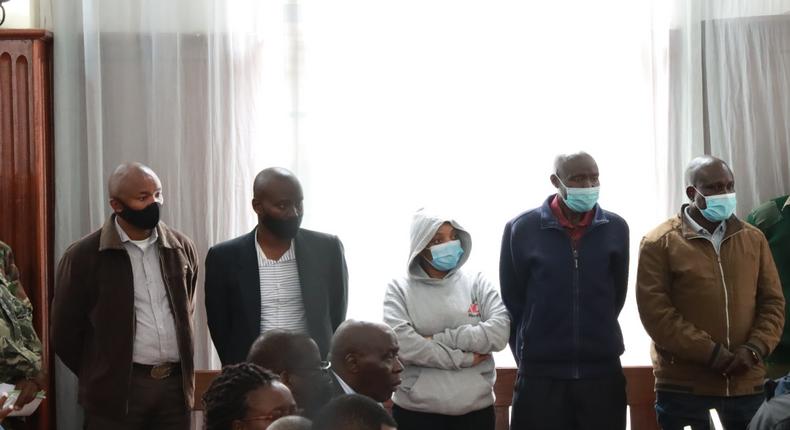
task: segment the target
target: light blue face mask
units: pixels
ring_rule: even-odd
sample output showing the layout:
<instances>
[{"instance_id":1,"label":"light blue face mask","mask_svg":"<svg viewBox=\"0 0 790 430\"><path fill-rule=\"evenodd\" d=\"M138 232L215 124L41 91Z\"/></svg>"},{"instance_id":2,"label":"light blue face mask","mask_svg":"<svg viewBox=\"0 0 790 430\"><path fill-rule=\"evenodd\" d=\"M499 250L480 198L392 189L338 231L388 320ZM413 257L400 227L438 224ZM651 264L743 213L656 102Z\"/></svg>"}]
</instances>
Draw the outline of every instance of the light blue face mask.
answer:
<instances>
[{"instance_id":1,"label":"light blue face mask","mask_svg":"<svg viewBox=\"0 0 790 430\"><path fill-rule=\"evenodd\" d=\"M726 220L730 218L734 212L737 204L736 193L732 193L706 196L697 189L695 189L705 200L706 204L706 209L700 209L700 211L706 219L712 222L718 222Z\"/></svg>"},{"instance_id":2,"label":"light blue face mask","mask_svg":"<svg viewBox=\"0 0 790 430\"><path fill-rule=\"evenodd\" d=\"M430 247L432 258L430 262L431 265L438 270L443 271L447 271L451 270L457 266L464 251L459 240L453 240Z\"/></svg>"},{"instance_id":3,"label":"light blue face mask","mask_svg":"<svg viewBox=\"0 0 790 430\"><path fill-rule=\"evenodd\" d=\"M564 197L559 193L565 204L573 211L579 213L587 212L594 208L598 200L599 196L600 187L580 188L572 188L568 187L558 178L559 182L566 189L566 196Z\"/></svg>"}]
</instances>

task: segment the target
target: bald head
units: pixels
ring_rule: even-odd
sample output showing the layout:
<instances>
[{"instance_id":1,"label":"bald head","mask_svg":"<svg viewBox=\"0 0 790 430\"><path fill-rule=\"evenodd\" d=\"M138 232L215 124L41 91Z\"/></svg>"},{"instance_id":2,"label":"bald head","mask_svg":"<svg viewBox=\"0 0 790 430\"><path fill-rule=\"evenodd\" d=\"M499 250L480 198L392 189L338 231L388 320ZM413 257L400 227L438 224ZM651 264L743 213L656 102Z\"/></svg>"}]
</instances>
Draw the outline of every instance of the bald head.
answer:
<instances>
[{"instance_id":1,"label":"bald head","mask_svg":"<svg viewBox=\"0 0 790 430\"><path fill-rule=\"evenodd\" d=\"M555 173L550 176L550 180L552 184L558 191L559 196L562 197L563 206L568 196L568 188L592 188L600 186L598 166L593 157L585 152L578 152L571 154L561 154L556 157L554 165ZM576 214L581 214L591 209L588 204L583 207L576 207L570 211Z\"/></svg>"},{"instance_id":2,"label":"bald head","mask_svg":"<svg viewBox=\"0 0 790 430\"><path fill-rule=\"evenodd\" d=\"M158 176L148 167L136 161L119 165L108 180L109 203L120 226L132 240L141 240L149 237L151 230L158 224L160 215L160 207L163 203L162 186Z\"/></svg>"},{"instance_id":3,"label":"bald head","mask_svg":"<svg viewBox=\"0 0 790 430\"><path fill-rule=\"evenodd\" d=\"M253 186L253 193L252 206L258 217L258 240L264 243L289 243L296 235L300 226L303 214L303 193L300 183L293 173L283 168L274 167L262 170L256 177Z\"/></svg>"},{"instance_id":4,"label":"bald head","mask_svg":"<svg viewBox=\"0 0 790 430\"><path fill-rule=\"evenodd\" d=\"M571 176L579 170L589 170L594 167L594 168L597 173L597 165L593 157L585 152L581 151L570 154L560 154L555 158L554 167L554 172L561 180L565 181L567 177Z\"/></svg>"},{"instance_id":5,"label":"bald head","mask_svg":"<svg viewBox=\"0 0 790 430\"><path fill-rule=\"evenodd\" d=\"M352 320L347 320L339 326L332 339L330 351L330 360L332 364L332 369L357 393L370 397L379 402L387 401L401 381L399 374L404 369L398 358L399 349L396 335L392 329L385 324Z\"/></svg>"},{"instance_id":6,"label":"bald head","mask_svg":"<svg viewBox=\"0 0 790 430\"><path fill-rule=\"evenodd\" d=\"M292 187L298 187L301 191L301 186L298 179L290 170L279 167L271 167L261 171L256 175L253 186L253 194L254 198L260 199L278 189L289 186Z\"/></svg>"},{"instance_id":7,"label":"bald head","mask_svg":"<svg viewBox=\"0 0 790 430\"><path fill-rule=\"evenodd\" d=\"M718 174L725 171L731 176L733 175L732 171L726 162L716 157L705 155L693 159L688 165L685 172L686 186L698 187L713 174Z\"/></svg>"},{"instance_id":8,"label":"bald head","mask_svg":"<svg viewBox=\"0 0 790 430\"><path fill-rule=\"evenodd\" d=\"M138 162L127 162L118 166L111 175L108 181L108 192L110 198L123 199L136 193L141 184L148 182L152 182L156 184L159 189L161 189L161 182L155 172L149 167Z\"/></svg>"},{"instance_id":9,"label":"bald head","mask_svg":"<svg viewBox=\"0 0 790 430\"><path fill-rule=\"evenodd\" d=\"M331 342L330 355L330 361L341 360L344 355L351 353L356 353L364 351L369 347L371 342L379 339L393 337L394 333L390 327L382 323L354 320L350 319L343 322L336 330Z\"/></svg>"},{"instance_id":10,"label":"bald head","mask_svg":"<svg viewBox=\"0 0 790 430\"><path fill-rule=\"evenodd\" d=\"M279 329L264 332L252 345L247 358L248 361L270 370L277 374L294 369L320 366L321 357L318 347L314 340L305 334Z\"/></svg>"},{"instance_id":11,"label":"bald head","mask_svg":"<svg viewBox=\"0 0 790 430\"><path fill-rule=\"evenodd\" d=\"M293 415L295 416L289 416L283 417L278 419L269 426L267 430L311 430L312 424L310 420L304 417Z\"/></svg>"},{"instance_id":12,"label":"bald head","mask_svg":"<svg viewBox=\"0 0 790 430\"><path fill-rule=\"evenodd\" d=\"M710 156L702 156L694 159L690 162L686 170L686 194L690 201L691 216L697 220L704 227L712 232L719 222L730 217L735 204L734 195L726 200L728 203L724 205L714 203L713 208L708 209L708 198L714 196L735 193L735 182L733 173L727 163L718 158ZM731 200L732 207L728 206Z\"/></svg>"}]
</instances>

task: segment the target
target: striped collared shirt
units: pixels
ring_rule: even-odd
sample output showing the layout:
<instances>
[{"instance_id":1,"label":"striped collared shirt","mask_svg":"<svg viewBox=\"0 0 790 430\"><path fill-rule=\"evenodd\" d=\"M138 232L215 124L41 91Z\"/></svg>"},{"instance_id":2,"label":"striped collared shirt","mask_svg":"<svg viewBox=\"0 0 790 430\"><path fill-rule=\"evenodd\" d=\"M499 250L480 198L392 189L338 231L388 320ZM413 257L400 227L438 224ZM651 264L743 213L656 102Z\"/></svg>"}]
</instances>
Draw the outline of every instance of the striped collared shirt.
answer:
<instances>
[{"instance_id":1,"label":"striped collared shirt","mask_svg":"<svg viewBox=\"0 0 790 430\"><path fill-rule=\"evenodd\" d=\"M256 239L256 246L258 259L261 305L261 323L260 332L263 333L268 330L275 329L284 329L303 333L307 333L307 327L296 258L293 240L289 249L276 261L267 258Z\"/></svg>"}]
</instances>

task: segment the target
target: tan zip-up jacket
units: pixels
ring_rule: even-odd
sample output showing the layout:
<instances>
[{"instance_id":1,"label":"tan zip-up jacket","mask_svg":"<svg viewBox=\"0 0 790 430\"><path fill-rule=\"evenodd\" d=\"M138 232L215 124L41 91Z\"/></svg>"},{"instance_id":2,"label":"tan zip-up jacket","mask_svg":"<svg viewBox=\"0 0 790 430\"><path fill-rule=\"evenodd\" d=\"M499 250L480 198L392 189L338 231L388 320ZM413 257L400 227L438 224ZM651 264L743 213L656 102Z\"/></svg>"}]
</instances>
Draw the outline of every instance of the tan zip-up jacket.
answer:
<instances>
[{"instance_id":1,"label":"tan zip-up jacket","mask_svg":"<svg viewBox=\"0 0 790 430\"><path fill-rule=\"evenodd\" d=\"M667 220L645 236L641 243L636 286L637 304L644 327L653 340L652 355L657 390L686 392L699 395L728 396L748 395L761 392L765 371L762 360L745 373L728 378L710 368L725 348L733 352L742 345L765 357L777 345L784 325L784 299L777 271L766 239L760 231L733 216L726 221L726 232L718 255L710 241L693 230L684 219L685 205L679 215Z\"/></svg>"}]
</instances>

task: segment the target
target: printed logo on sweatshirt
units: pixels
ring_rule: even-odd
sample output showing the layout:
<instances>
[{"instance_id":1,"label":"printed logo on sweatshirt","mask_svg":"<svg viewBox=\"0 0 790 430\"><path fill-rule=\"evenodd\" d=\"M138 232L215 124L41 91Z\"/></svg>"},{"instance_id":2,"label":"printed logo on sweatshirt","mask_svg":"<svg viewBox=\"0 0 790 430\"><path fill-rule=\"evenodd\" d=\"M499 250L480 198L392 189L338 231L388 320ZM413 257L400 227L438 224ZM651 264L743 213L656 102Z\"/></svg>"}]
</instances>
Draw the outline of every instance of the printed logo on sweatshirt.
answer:
<instances>
[{"instance_id":1,"label":"printed logo on sweatshirt","mask_svg":"<svg viewBox=\"0 0 790 430\"><path fill-rule=\"evenodd\" d=\"M471 317L480 317L480 313L478 304L474 301L470 306L468 310L468 316Z\"/></svg>"}]
</instances>

